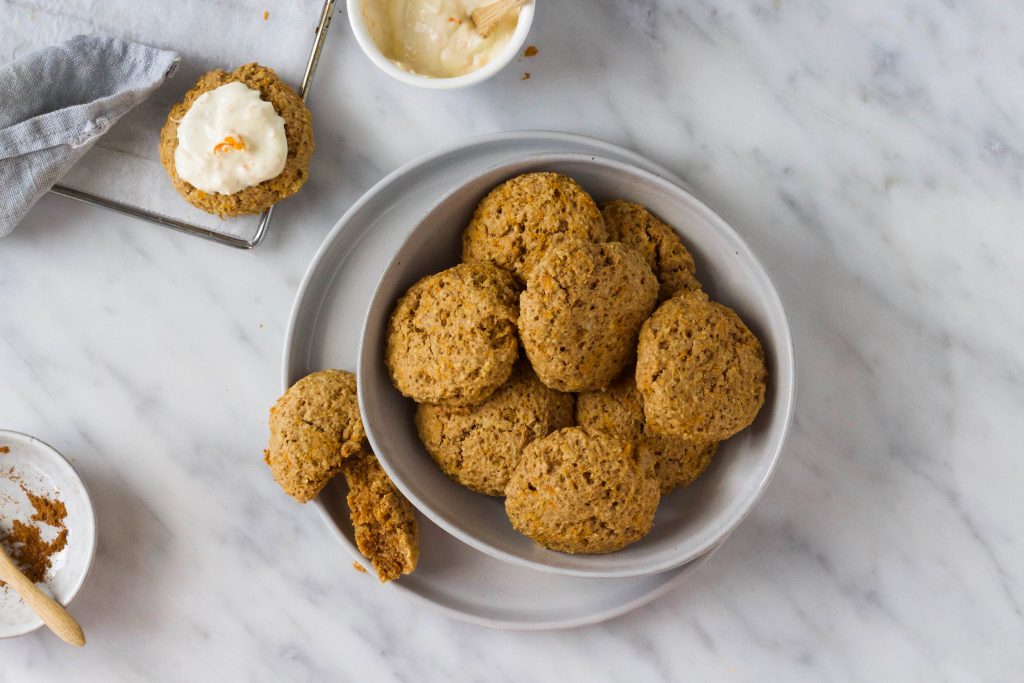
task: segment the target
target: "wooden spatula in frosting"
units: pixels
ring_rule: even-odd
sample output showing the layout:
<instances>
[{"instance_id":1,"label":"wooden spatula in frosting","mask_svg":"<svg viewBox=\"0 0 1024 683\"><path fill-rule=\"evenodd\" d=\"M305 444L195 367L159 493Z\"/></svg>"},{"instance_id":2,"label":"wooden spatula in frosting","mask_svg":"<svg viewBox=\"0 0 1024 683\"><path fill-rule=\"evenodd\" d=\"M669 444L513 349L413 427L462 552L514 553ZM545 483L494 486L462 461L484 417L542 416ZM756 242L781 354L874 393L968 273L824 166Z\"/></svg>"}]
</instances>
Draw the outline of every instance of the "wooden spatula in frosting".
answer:
<instances>
[{"instance_id":1,"label":"wooden spatula in frosting","mask_svg":"<svg viewBox=\"0 0 1024 683\"><path fill-rule=\"evenodd\" d=\"M61 605L41 591L32 581L28 579L9 557L2 544L0 544L0 579L13 588L55 634L67 643L80 647L85 645L85 638L82 628L77 622Z\"/></svg>"},{"instance_id":2,"label":"wooden spatula in frosting","mask_svg":"<svg viewBox=\"0 0 1024 683\"><path fill-rule=\"evenodd\" d=\"M488 37L507 15L530 0L498 0L473 10L471 16L477 32L483 37Z\"/></svg>"}]
</instances>

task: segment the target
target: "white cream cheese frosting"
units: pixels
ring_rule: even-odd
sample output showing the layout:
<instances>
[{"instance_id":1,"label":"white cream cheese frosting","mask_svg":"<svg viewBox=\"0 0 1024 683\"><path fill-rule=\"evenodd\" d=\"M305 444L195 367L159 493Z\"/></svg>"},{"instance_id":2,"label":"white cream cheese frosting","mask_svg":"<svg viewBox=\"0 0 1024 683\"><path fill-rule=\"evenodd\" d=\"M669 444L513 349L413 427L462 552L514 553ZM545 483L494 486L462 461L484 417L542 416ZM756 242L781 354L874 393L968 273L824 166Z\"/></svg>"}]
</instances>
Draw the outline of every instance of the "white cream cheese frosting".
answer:
<instances>
[{"instance_id":1,"label":"white cream cheese frosting","mask_svg":"<svg viewBox=\"0 0 1024 683\"><path fill-rule=\"evenodd\" d=\"M483 67L503 51L515 31L518 9L485 39L478 33L470 16L473 10L494 0L362 0L362 11L369 33L384 55L401 68L412 73L439 78L448 78L464 75Z\"/></svg>"},{"instance_id":2,"label":"white cream cheese frosting","mask_svg":"<svg viewBox=\"0 0 1024 683\"><path fill-rule=\"evenodd\" d=\"M261 99L260 92L236 80L200 95L179 122L177 130L178 143L174 156L177 175L200 190L209 193L232 194L279 175L285 168L288 152L284 120L276 111L271 103Z\"/></svg>"}]
</instances>

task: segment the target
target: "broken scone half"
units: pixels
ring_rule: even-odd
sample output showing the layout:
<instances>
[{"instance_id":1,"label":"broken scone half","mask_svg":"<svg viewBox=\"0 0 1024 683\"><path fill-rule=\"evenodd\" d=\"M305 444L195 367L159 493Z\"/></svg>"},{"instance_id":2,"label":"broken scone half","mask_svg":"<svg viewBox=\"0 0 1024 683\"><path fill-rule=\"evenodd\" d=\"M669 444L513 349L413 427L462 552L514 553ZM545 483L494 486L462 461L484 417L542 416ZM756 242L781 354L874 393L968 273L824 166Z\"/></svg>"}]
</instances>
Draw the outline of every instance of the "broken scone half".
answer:
<instances>
[{"instance_id":1,"label":"broken scone half","mask_svg":"<svg viewBox=\"0 0 1024 683\"><path fill-rule=\"evenodd\" d=\"M349 488L347 500L358 549L371 563L381 581L391 581L414 570L419 556L419 537L417 520L412 506L395 487L369 450L358 406L355 375L346 371L329 369L310 374L298 381L281 396L270 411L270 438L265 460L280 488L302 504L316 497L334 476L343 472Z\"/></svg>"},{"instance_id":2,"label":"broken scone half","mask_svg":"<svg viewBox=\"0 0 1024 683\"><path fill-rule=\"evenodd\" d=\"M366 439L358 406L355 377L351 372L329 369L310 374L298 381L281 396L270 410L269 422L270 437L265 459L275 479L284 491L302 504L317 496L328 481L341 471L342 462L360 451Z\"/></svg>"},{"instance_id":3,"label":"broken scone half","mask_svg":"<svg viewBox=\"0 0 1024 683\"><path fill-rule=\"evenodd\" d=\"M374 454L368 450L344 461L342 471L349 488L347 499L358 549L371 563L381 582L391 581L415 570L419 556L419 531L414 509L407 499L401 494L378 463Z\"/></svg>"}]
</instances>

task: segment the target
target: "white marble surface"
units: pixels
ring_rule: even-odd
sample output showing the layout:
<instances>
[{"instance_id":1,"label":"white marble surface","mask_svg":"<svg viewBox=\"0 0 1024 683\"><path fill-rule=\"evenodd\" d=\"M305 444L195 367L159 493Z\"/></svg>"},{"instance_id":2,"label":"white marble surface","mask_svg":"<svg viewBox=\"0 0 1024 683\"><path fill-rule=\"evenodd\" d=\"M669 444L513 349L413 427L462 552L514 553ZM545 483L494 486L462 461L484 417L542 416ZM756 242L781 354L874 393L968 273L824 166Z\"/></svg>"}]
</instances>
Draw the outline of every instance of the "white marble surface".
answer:
<instances>
[{"instance_id":1,"label":"white marble surface","mask_svg":"<svg viewBox=\"0 0 1024 683\"><path fill-rule=\"evenodd\" d=\"M72 651L44 632L0 644L0 681L269 680L742 680L1016 680L1024 673L1024 457L1024 234L1024 88L1024 8L1004 0L948 1L695 0L549 1L541 5L531 40L541 52L469 93L428 93L401 86L372 70L338 14L312 101L319 145L309 189L280 207L270 240L254 253L240 253L54 197L41 202L12 236L0 242L0 425L35 434L71 457L95 496L101 541L93 575L73 607L90 639L85 651ZM476 133L515 128L554 128L590 134L634 148L683 175L727 217L761 255L788 306L798 347L800 393L794 429L780 469L759 507L692 581L655 604L603 625L554 634L493 632L447 620L358 575L312 509L296 506L277 491L261 460L266 410L277 394L284 325L297 284L318 243L344 209L379 177L404 161Z\"/></svg>"}]
</instances>

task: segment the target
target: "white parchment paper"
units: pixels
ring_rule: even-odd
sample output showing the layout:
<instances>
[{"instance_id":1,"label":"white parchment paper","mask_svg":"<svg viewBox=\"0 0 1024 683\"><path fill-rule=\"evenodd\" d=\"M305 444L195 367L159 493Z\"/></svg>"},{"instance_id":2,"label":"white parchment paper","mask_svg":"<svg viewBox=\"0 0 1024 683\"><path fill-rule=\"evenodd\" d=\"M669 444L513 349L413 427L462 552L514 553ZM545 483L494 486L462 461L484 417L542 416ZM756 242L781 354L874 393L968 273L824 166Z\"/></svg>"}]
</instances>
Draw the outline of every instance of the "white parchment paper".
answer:
<instances>
[{"instance_id":1,"label":"white parchment paper","mask_svg":"<svg viewBox=\"0 0 1024 683\"><path fill-rule=\"evenodd\" d=\"M0 63L79 34L111 35L178 52L183 57L179 69L164 87L115 125L61 182L65 186L180 219L221 233L249 239L255 233L259 217L221 219L193 208L175 192L158 159L159 133L169 110L203 73L216 68L231 69L254 60L277 71L281 78L298 90L324 0L182 0L172 3L155 0L39 0L29 3L12 0L0 0ZM151 227L140 222L140 230Z\"/></svg>"}]
</instances>

